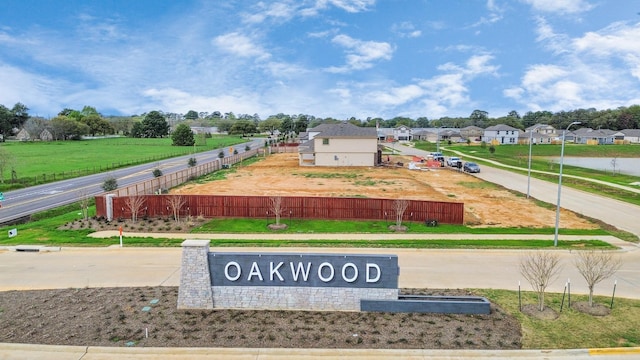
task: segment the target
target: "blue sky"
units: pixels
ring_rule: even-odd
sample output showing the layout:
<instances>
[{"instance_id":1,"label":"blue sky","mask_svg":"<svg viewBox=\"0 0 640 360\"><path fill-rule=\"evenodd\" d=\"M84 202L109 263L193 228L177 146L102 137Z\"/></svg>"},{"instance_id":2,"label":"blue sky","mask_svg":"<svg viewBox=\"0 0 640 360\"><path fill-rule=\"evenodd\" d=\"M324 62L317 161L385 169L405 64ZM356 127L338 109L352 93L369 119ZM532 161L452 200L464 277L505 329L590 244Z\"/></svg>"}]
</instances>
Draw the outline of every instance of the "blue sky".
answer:
<instances>
[{"instance_id":1,"label":"blue sky","mask_svg":"<svg viewBox=\"0 0 640 360\"><path fill-rule=\"evenodd\" d=\"M511 109L520 112L543 110L555 111L588 108L604 109L640 104L640 1L619 0L276 0L272 1L142 0L3 0L0 15L0 104L10 107L18 101L30 107L30 115L54 116L65 107L80 109L86 104L106 115L131 115L156 110L180 113L189 111L258 114L263 118L276 113L306 114L337 119L398 116L438 118L445 116L467 116L475 109L488 111L490 117L505 116Z\"/></svg>"}]
</instances>

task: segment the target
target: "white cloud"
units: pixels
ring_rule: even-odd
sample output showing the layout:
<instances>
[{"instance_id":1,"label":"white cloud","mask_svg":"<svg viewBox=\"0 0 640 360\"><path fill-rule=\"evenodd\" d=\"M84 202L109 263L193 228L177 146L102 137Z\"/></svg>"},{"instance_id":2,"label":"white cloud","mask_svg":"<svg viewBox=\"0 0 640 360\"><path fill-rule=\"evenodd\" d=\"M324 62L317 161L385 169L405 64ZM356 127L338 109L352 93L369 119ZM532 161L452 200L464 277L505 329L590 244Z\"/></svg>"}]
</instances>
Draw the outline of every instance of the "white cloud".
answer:
<instances>
[{"instance_id":1,"label":"white cloud","mask_svg":"<svg viewBox=\"0 0 640 360\"><path fill-rule=\"evenodd\" d=\"M256 104L256 99L259 97L252 93L248 92L244 93L236 91L228 94L217 96L205 96L192 93L170 87L165 88L152 88L145 90L142 94L156 104L158 109L170 109L169 112L185 113L190 110L195 109L223 109L231 111L237 114L244 113L249 113L253 114L255 109L263 109L260 104Z\"/></svg>"},{"instance_id":2,"label":"white cloud","mask_svg":"<svg viewBox=\"0 0 640 360\"><path fill-rule=\"evenodd\" d=\"M268 19L274 19L278 21L287 21L294 17L297 9L296 4L291 1L284 2L276 2L272 3L258 2L255 7L255 11L251 13L242 13L241 16L243 22L253 24L261 23Z\"/></svg>"},{"instance_id":3,"label":"white cloud","mask_svg":"<svg viewBox=\"0 0 640 360\"><path fill-rule=\"evenodd\" d=\"M20 102L31 108L42 109L62 109L57 102L51 100L57 95L56 93L70 84L66 84L62 79L54 79L28 72L16 67L0 63L0 72L2 80L0 83L0 98L5 106L10 107L14 104ZM35 114L31 112L33 115L46 116L53 116L56 114L47 114L41 113Z\"/></svg>"},{"instance_id":4,"label":"white cloud","mask_svg":"<svg viewBox=\"0 0 640 360\"><path fill-rule=\"evenodd\" d=\"M536 30L538 35L536 39L539 42L543 43L550 50L557 54L569 52L568 46L570 39L566 35L562 34L557 34L554 30L552 26L542 17L537 17L536 20L537 25Z\"/></svg>"},{"instance_id":5,"label":"white cloud","mask_svg":"<svg viewBox=\"0 0 640 360\"><path fill-rule=\"evenodd\" d=\"M375 4L376 0L315 0L313 6L301 10L301 14L305 16L315 16L319 11L324 10L330 7L330 6L334 6L343 10L350 13L356 13L366 11Z\"/></svg>"},{"instance_id":6,"label":"white cloud","mask_svg":"<svg viewBox=\"0 0 640 360\"><path fill-rule=\"evenodd\" d=\"M591 31L579 37L571 38L563 34L555 34L545 22L541 21L539 40L547 42L549 49L559 56L551 62L529 66L522 77L520 85L510 87L503 91L504 96L518 101L532 109L544 109L554 111L579 108L613 108L630 105L640 97L637 82L640 77L640 47L637 40L640 36L640 24L631 25L618 22L598 31ZM620 62L624 62L625 66L620 66Z\"/></svg>"},{"instance_id":7,"label":"white cloud","mask_svg":"<svg viewBox=\"0 0 640 360\"><path fill-rule=\"evenodd\" d=\"M543 12L556 13L576 13L585 12L591 10L594 6L587 1L583 0L522 0L523 2L532 6L535 10Z\"/></svg>"},{"instance_id":8,"label":"white cloud","mask_svg":"<svg viewBox=\"0 0 640 360\"><path fill-rule=\"evenodd\" d=\"M253 42L251 38L237 32L233 32L215 37L212 42L216 46L226 52L242 57L253 57L263 59L270 57L269 53L265 51L262 47Z\"/></svg>"},{"instance_id":9,"label":"white cloud","mask_svg":"<svg viewBox=\"0 0 640 360\"><path fill-rule=\"evenodd\" d=\"M421 31L416 29L414 25L410 22L401 22L403 23L393 24L391 28L392 31L402 37L413 38L418 37L422 35Z\"/></svg>"},{"instance_id":10,"label":"white cloud","mask_svg":"<svg viewBox=\"0 0 640 360\"><path fill-rule=\"evenodd\" d=\"M374 62L380 60L390 60L394 51L393 47L388 43L384 42L364 41L352 38L343 34L333 37L332 42L341 46L347 49L346 61L346 65L341 67L331 67L326 70L334 73L342 73L354 70L361 70L371 68Z\"/></svg>"},{"instance_id":11,"label":"white cloud","mask_svg":"<svg viewBox=\"0 0 640 360\"><path fill-rule=\"evenodd\" d=\"M423 95L425 91L420 86L413 84L405 86L392 88L386 91L376 91L371 93L367 96L373 103L385 106L391 105L394 106L401 105L411 101Z\"/></svg>"},{"instance_id":12,"label":"white cloud","mask_svg":"<svg viewBox=\"0 0 640 360\"><path fill-rule=\"evenodd\" d=\"M618 22L613 24L599 32L589 32L579 38L574 39L572 44L576 51L590 56L594 56L600 59L620 59L626 63L630 70L630 74L640 80L640 41L640 23L635 24L630 26L625 23Z\"/></svg>"}]
</instances>

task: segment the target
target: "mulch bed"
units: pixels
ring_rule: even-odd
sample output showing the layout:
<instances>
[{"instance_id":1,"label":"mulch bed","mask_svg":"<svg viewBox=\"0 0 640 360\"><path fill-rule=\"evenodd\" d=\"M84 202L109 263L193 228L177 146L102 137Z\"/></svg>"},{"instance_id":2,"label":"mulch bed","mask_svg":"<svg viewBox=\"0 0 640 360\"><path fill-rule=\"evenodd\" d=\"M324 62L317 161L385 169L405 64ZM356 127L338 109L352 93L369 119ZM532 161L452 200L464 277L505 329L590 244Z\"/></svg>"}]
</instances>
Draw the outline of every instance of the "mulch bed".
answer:
<instances>
[{"instance_id":1,"label":"mulch bed","mask_svg":"<svg viewBox=\"0 0 640 360\"><path fill-rule=\"evenodd\" d=\"M137 287L133 288L91 288L0 292L0 342L44 344L104 346L171 347L321 348L386 349L519 349L521 345L521 330L519 322L492 304L490 315L465 315L441 314L293 311L203 310L180 310L176 308L178 287ZM402 289L402 294L429 295L473 295L461 290L428 290Z\"/></svg>"}]
</instances>

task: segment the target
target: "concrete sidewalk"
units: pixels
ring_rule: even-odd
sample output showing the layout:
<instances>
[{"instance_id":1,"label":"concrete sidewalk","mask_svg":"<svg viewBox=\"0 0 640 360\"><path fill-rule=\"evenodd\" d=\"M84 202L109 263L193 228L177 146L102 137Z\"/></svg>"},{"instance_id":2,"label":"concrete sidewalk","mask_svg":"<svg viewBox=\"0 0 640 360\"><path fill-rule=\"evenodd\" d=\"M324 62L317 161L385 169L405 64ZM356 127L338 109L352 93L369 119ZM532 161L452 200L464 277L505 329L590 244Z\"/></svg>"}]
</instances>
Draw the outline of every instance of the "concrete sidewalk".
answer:
<instances>
[{"instance_id":1,"label":"concrete sidewalk","mask_svg":"<svg viewBox=\"0 0 640 360\"><path fill-rule=\"evenodd\" d=\"M583 349L565 350L510 350L506 351L492 350L432 350L428 349L404 350L378 350L316 349L220 348L130 348L83 346L55 346L0 343L0 360L108 360L112 359L127 360L165 359L170 360L199 360L212 359L235 360L259 360L290 359L319 360L347 358L357 360L415 359L434 360L439 359L446 360L494 360L523 359L527 360L540 359L561 359L582 360L595 359L602 360L637 359L640 355L640 348Z\"/></svg>"}]
</instances>

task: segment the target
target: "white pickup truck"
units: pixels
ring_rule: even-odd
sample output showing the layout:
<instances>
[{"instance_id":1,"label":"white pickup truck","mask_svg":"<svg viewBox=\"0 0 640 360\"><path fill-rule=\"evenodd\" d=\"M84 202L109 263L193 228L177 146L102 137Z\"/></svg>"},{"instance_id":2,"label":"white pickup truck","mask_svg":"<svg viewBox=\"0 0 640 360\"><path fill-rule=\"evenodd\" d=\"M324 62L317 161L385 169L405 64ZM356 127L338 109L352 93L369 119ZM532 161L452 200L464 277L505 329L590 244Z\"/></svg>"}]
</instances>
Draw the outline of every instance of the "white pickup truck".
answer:
<instances>
[{"instance_id":1,"label":"white pickup truck","mask_svg":"<svg viewBox=\"0 0 640 360\"><path fill-rule=\"evenodd\" d=\"M449 157L446 162L447 164L447 166L454 167L460 167L457 165L463 161L458 157Z\"/></svg>"}]
</instances>

